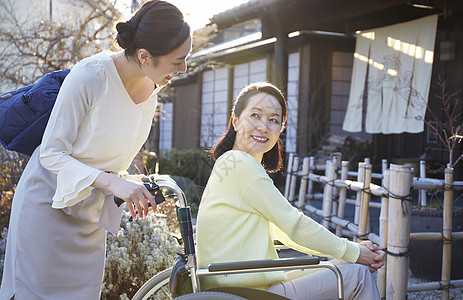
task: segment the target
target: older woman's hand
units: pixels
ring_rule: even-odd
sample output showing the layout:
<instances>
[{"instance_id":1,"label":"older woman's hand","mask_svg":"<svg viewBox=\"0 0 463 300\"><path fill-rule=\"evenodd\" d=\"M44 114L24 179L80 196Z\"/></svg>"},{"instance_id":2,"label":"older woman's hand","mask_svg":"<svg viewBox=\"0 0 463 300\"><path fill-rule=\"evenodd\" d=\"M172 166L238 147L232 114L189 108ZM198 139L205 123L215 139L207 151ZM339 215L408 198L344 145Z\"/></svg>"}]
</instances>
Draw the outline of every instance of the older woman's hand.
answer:
<instances>
[{"instance_id":1,"label":"older woman's hand","mask_svg":"<svg viewBox=\"0 0 463 300\"><path fill-rule=\"evenodd\" d=\"M384 265L385 254L380 247L374 244L370 241L363 241L359 243L360 249L360 254L358 259L356 263L362 264L368 267L371 273L375 272L379 269Z\"/></svg>"}]
</instances>

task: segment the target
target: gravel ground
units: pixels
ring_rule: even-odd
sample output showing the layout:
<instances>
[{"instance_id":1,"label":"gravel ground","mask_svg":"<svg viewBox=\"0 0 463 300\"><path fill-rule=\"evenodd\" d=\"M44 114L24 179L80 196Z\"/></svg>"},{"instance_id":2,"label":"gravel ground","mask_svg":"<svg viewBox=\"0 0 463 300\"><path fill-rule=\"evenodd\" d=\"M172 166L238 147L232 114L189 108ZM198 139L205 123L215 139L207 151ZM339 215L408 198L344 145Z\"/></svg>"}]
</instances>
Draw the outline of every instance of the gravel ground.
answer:
<instances>
[{"instance_id":1,"label":"gravel ground","mask_svg":"<svg viewBox=\"0 0 463 300\"><path fill-rule=\"evenodd\" d=\"M441 290L430 290L432 291L415 292L411 292L407 293L407 300L434 300L441 299ZM280 258L297 257L304 256L304 254L298 252L293 250L288 249L279 251ZM450 295L449 300L463 300L463 288L458 288L456 289L450 289ZM417 279L412 277L411 272L409 272L408 285L415 284L427 282L426 280Z\"/></svg>"},{"instance_id":2,"label":"gravel ground","mask_svg":"<svg viewBox=\"0 0 463 300\"><path fill-rule=\"evenodd\" d=\"M407 293L407 300L434 300L441 299L441 290L432 290L431 291L415 292L411 292ZM305 254L289 249L279 251L279 258L298 257L305 256ZM463 288L455 288L450 290L450 295L449 300L463 300ZM409 272L408 281L408 285L427 282L426 280L418 279L412 276L411 272ZM377 275L377 273L374 274Z\"/></svg>"},{"instance_id":3,"label":"gravel ground","mask_svg":"<svg viewBox=\"0 0 463 300\"><path fill-rule=\"evenodd\" d=\"M407 300L428 300L441 299L441 291L439 290L433 290L431 291L415 292L411 292L407 293ZM453 288L455 289L450 289L450 295L449 299L452 300L462 300L463 298L463 288ZM427 281L423 280L410 277L409 278L408 283L410 284L414 284L423 283Z\"/></svg>"}]
</instances>

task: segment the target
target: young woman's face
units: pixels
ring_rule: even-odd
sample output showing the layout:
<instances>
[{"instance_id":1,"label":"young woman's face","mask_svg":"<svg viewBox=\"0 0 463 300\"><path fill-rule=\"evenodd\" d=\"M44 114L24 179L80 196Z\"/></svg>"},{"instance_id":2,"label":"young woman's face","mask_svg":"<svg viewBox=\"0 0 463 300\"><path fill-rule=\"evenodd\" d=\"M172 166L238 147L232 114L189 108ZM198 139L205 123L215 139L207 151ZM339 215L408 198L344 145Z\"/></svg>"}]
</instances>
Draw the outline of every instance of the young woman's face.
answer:
<instances>
[{"instance_id":1,"label":"young woman's face","mask_svg":"<svg viewBox=\"0 0 463 300\"><path fill-rule=\"evenodd\" d=\"M148 77L149 77L157 84L162 86L168 84L174 75L185 72L187 68L186 58L191 51L192 43L192 39L190 35L183 44L172 52L164 56L161 56L157 58L155 63L148 66L144 66L143 69Z\"/></svg>"},{"instance_id":2,"label":"young woman's face","mask_svg":"<svg viewBox=\"0 0 463 300\"><path fill-rule=\"evenodd\" d=\"M282 127L282 107L276 98L269 94L261 92L249 98L245 108L239 117L234 116L232 123L236 132L236 137L233 149L246 152L253 156L261 163L263 154L272 149L279 139Z\"/></svg>"}]
</instances>

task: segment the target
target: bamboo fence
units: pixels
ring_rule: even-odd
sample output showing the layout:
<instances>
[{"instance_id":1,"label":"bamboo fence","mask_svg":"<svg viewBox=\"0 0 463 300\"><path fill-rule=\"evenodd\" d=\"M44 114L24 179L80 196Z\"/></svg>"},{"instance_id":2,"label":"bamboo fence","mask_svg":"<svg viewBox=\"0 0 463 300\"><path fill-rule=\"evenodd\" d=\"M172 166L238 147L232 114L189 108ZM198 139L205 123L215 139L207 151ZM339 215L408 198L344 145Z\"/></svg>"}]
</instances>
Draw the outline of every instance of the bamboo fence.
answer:
<instances>
[{"instance_id":1,"label":"bamboo fence","mask_svg":"<svg viewBox=\"0 0 463 300\"><path fill-rule=\"evenodd\" d=\"M349 162L339 160L340 156L334 156L323 165L316 165L314 157L305 157L301 159L290 153L288 164L284 195L295 206L306 213L320 217L323 226L332 230L339 236L351 238L356 241L369 239L382 247L387 253L385 266L378 271L378 285L382 299L405 299L407 292L414 292L440 289L442 299L449 299L449 289L463 287L463 280L450 280L452 241L463 239L463 232L452 232L453 194L454 189L463 189L463 182L453 180L453 168L446 168L444 180L426 178L424 162L420 162L420 177L413 178L413 167L406 165L388 165L387 160L382 160L382 173L373 173L369 159L359 163L357 172L349 171ZM441 281L408 285L408 260L409 244L411 240L442 241L443 246ZM426 206L426 190L444 189L443 227L441 232L420 232L410 233L410 226L412 197L417 190L419 206ZM369 231L370 209L379 209L379 235ZM355 205L353 222L345 219L345 205ZM316 183L323 186L323 193L314 193ZM313 205L314 200L322 200L322 209L317 208ZM355 192L355 200L347 197L348 191ZM371 201L373 196L380 199L380 202ZM380 181L380 185L374 184L371 180Z\"/></svg>"}]
</instances>

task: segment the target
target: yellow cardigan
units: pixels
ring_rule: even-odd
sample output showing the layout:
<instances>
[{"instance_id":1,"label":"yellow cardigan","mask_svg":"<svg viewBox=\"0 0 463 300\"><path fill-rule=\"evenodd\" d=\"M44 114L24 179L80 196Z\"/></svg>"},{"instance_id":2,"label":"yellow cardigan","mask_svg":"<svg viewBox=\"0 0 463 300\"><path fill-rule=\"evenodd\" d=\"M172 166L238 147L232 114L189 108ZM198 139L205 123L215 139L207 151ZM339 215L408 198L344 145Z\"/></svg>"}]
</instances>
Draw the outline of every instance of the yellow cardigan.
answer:
<instances>
[{"instance_id":1,"label":"yellow cardigan","mask_svg":"<svg viewBox=\"0 0 463 300\"><path fill-rule=\"evenodd\" d=\"M222 155L215 164L203 195L199 209L197 224L197 248L198 264L200 268L205 268L211 263L221 263L239 261L279 258L272 242L274 236L286 245L301 252L318 255L328 256L354 263L358 258L360 250L357 244L336 236L319 224L299 211L288 202L275 186L260 163L253 156L241 151L230 150ZM272 272L210 276L201 278L202 289L214 286L237 286L264 289L272 284L285 281L286 277L282 271Z\"/></svg>"}]
</instances>

